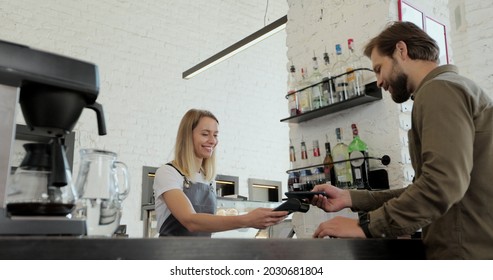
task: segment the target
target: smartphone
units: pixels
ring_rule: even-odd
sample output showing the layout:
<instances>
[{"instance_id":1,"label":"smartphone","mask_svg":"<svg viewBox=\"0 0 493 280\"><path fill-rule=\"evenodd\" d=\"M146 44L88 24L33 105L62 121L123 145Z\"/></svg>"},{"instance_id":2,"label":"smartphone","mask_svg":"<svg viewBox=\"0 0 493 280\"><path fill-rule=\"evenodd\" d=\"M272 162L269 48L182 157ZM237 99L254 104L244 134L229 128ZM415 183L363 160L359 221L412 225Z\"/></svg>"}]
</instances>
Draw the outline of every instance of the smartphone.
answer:
<instances>
[{"instance_id":1,"label":"smartphone","mask_svg":"<svg viewBox=\"0 0 493 280\"><path fill-rule=\"evenodd\" d=\"M292 192L285 192L285 195L289 198L293 198L302 199L300 200L306 199L311 200L314 195L320 195L327 196L325 192L319 192L301 191L294 191Z\"/></svg>"},{"instance_id":2,"label":"smartphone","mask_svg":"<svg viewBox=\"0 0 493 280\"><path fill-rule=\"evenodd\" d=\"M310 205L302 202L298 199L293 198L289 198L289 199L273 210L276 211L286 211L290 214L294 212L301 212L305 213L309 211Z\"/></svg>"}]
</instances>

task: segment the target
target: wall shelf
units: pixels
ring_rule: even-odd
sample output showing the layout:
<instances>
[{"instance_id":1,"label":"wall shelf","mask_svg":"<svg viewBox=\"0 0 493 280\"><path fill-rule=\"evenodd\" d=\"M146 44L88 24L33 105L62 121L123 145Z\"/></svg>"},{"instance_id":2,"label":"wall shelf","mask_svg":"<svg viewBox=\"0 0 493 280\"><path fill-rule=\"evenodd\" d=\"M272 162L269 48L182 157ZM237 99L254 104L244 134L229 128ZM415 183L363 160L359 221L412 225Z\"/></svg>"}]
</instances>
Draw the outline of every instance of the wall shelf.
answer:
<instances>
[{"instance_id":1,"label":"wall shelf","mask_svg":"<svg viewBox=\"0 0 493 280\"><path fill-rule=\"evenodd\" d=\"M372 83L365 85L365 95L358 96L341 102L336 103L314 110L299 115L286 118L280 120L281 122L294 123L299 123L303 122L327 115L345 110L350 108L382 99L382 90L377 86L376 82L372 82Z\"/></svg>"}]
</instances>

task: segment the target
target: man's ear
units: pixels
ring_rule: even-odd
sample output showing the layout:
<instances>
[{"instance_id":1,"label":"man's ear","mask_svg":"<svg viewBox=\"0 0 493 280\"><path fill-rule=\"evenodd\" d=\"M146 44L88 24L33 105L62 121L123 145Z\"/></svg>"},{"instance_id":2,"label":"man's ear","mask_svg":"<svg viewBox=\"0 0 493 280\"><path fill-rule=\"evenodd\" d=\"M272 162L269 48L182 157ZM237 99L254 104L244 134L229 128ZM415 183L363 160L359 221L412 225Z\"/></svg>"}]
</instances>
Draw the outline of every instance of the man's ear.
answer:
<instances>
[{"instance_id":1,"label":"man's ear","mask_svg":"<svg viewBox=\"0 0 493 280\"><path fill-rule=\"evenodd\" d=\"M398 53L398 54L401 58L402 59L406 59L408 56L407 50L407 46L405 42L404 41L400 41L396 43L396 49Z\"/></svg>"}]
</instances>

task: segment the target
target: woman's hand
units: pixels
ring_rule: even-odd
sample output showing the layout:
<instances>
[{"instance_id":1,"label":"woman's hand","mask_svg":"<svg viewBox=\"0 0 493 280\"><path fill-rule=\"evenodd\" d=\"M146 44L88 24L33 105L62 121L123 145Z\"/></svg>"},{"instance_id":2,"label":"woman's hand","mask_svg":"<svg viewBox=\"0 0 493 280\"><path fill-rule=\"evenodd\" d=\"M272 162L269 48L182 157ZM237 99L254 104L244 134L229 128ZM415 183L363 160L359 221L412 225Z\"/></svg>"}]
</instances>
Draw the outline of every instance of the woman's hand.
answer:
<instances>
[{"instance_id":1,"label":"woman's hand","mask_svg":"<svg viewBox=\"0 0 493 280\"><path fill-rule=\"evenodd\" d=\"M333 186L329 184L320 184L322 185L317 185L313 188L312 192L325 192L326 196L320 195L314 195L311 201L311 204L320 208L327 212L336 212L348 207L352 207L352 203L349 191L338 188Z\"/></svg>"},{"instance_id":2,"label":"woman's hand","mask_svg":"<svg viewBox=\"0 0 493 280\"><path fill-rule=\"evenodd\" d=\"M252 227L258 229L264 229L270 226L277 224L286 218L289 213L286 211L274 211L270 208L257 208L244 215L244 217L246 220L246 227Z\"/></svg>"}]
</instances>

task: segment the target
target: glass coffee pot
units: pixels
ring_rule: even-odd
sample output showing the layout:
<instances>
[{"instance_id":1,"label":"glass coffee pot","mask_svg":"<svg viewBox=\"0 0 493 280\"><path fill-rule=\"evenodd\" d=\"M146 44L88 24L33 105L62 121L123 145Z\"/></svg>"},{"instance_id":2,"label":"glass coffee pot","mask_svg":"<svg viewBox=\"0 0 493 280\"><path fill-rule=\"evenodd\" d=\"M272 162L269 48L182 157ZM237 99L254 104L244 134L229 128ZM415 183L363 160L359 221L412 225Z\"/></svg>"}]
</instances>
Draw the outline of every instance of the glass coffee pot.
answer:
<instances>
[{"instance_id":1,"label":"glass coffee pot","mask_svg":"<svg viewBox=\"0 0 493 280\"><path fill-rule=\"evenodd\" d=\"M128 168L124 163L116 160L117 154L109 151L94 149L80 149L81 160L80 167L75 186L80 195L77 204L77 216L82 217L86 219L86 228L88 236L112 236L120 223L121 213L121 202L128 196L130 188L129 187Z\"/></svg>"},{"instance_id":2,"label":"glass coffee pot","mask_svg":"<svg viewBox=\"0 0 493 280\"><path fill-rule=\"evenodd\" d=\"M52 176L52 145L44 143L28 143L23 145L26 153L20 165L16 170L9 185L7 192L7 210L11 215L18 216L64 216L71 213L75 205L75 198L77 195L71 177L71 172L67 167L64 171L68 184L61 186L53 183Z\"/></svg>"}]
</instances>

